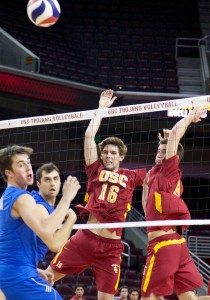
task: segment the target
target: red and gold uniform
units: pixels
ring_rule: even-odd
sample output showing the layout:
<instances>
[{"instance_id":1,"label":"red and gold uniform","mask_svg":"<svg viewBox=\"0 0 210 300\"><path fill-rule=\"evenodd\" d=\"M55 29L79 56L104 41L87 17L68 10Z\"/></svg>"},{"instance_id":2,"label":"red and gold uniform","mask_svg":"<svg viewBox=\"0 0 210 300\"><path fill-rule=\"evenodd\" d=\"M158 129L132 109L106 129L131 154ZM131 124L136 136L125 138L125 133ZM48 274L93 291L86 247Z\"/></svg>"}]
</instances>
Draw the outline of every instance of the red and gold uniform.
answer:
<instances>
[{"instance_id":1,"label":"red and gold uniform","mask_svg":"<svg viewBox=\"0 0 210 300\"><path fill-rule=\"evenodd\" d=\"M149 184L148 182L149 189L148 198L146 208L146 217L147 221L170 220L191 219L189 211L184 201L180 198L183 192L183 186L181 180L181 176L182 174L178 164L178 156L176 155L167 160L163 160L162 165L155 165L151 170L149 174ZM172 228L174 226L159 226L157 227L148 227L147 230L148 232L155 231L160 229L166 231ZM183 230L187 227L183 227L181 231L185 231Z\"/></svg>"},{"instance_id":2,"label":"red and gold uniform","mask_svg":"<svg viewBox=\"0 0 210 300\"><path fill-rule=\"evenodd\" d=\"M86 192L85 200L87 203L85 207L79 205L77 206L80 212L80 215L84 217L89 215L89 212L96 217L100 223L105 223L124 222L126 218L128 212L131 208L132 198L134 189L138 186L142 186L144 178L146 174L146 169L128 170L130 169L120 169L116 172L112 172L104 169L100 162L101 161L97 161L89 166L85 166L85 168L88 179L87 194ZM119 229L108 229L111 231L116 231L117 235L121 236L122 230L121 228Z\"/></svg>"},{"instance_id":3,"label":"red and gold uniform","mask_svg":"<svg viewBox=\"0 0 210 300\"><path fill-rule=\"evenodd\" d=\"M78 230L76 234L65 244L61 252L59 252L51 263L51 267L59 273L68 274L80 273L90 265L93 267L97 289L102 292L111 294L115 294L118 287L120 276L120 268L121 256L123 249L123 245L120 239L111 239L99 236L88 230ZM90 214L94 215L100 223L124 222L127 214L131 207L133 192L136 187L142 185L146 173L146 169L131 170L125 169L120 169L116 172L112 172L104 169L99 160L89 166L85 166L88 179L87 193L85 197L86 205L85 207L78 205L81 217L86 218ZM113 229L112 227L111 232L116 231L117 236L121 236L122 232L121 228Z\"/></svg>"},{"instance_id":4,"label":"red and gold uniform","mask_svg":"<svg viewBox=\"0 0 210 300\"><path fill-rule=\"evenodd\" d=\"M171 295L174 291L178 295L184 292L191 291L204 285L203 281L190 255L185 239L180 235L187 226L182 226L176 229L178 233L166 234L174 226L157 226L155 227L148 227L146 231L151 232L161 230L165 231L166 233L150 241L147 250L148 254L141 287L141 293L142 297L149 297L152 292L157 296ZM176 155L169 159L163 160L162 165L157 165L152 168L149 175L149 180L148 184L149 188L148 198L146 206L146 221L171 220L182 220L190 219L190 213L184 201L180 198L183 191L183 186L181 180L181 172L179 168L178 156Z\"/></svg>"}]
</instances>

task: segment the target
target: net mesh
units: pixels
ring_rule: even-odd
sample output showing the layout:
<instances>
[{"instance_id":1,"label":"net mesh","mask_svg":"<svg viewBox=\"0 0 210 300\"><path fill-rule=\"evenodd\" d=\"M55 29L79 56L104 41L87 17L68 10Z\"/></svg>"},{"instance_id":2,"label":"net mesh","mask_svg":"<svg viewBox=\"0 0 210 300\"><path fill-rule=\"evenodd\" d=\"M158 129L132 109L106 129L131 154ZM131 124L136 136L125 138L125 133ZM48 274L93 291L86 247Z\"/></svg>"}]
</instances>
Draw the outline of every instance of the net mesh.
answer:
<instances>
[{"instance_id":1,"label":"net mesh","mask_svg":"<svg viewBox=\"0 0 210 300\"><path fill-rule=\"evenodd\" d=\"M86 188L87 180L83 165L83 152L84 134L90 120L94 113L100 113L103 118L100 128L96 136L96 143L109 136L116 136L122 139L128 147L128 153L121 167L132 169L145 167L148 169L153 166L158 144L158 132L162 132L163 128L172 128L175 123L181 118L179 117L169 117L167 111L175 105L178 109L192 106L197 103L207 105L210 97L206 97L194 98L162 102L156 102L154 105L149 103L123 107L116 107L104 110L89 111L57 115L34 117L33 118L10 120L0 122L0 147L2 148L10 144L16 144L29 146L33 148L32 163L34 167L34 172L41 164L52 161L60 168L62 181L69 175L73 175L77 177L81 184L81 189L72 204L72 206L83 203ZM210 159L209 155L210 151L210 122L208 117L203 119L200 123L190 126L181 142L185 150L185 154L181 166L183 173L183 178L184 192L182 196L191 212L192 219L210 219ZM143 214L143 210L141 202L141 187L134 192L133 201L133 207ZM1 178L1 189L5 188L5 184Z\"/></svg>"}]
</instances>

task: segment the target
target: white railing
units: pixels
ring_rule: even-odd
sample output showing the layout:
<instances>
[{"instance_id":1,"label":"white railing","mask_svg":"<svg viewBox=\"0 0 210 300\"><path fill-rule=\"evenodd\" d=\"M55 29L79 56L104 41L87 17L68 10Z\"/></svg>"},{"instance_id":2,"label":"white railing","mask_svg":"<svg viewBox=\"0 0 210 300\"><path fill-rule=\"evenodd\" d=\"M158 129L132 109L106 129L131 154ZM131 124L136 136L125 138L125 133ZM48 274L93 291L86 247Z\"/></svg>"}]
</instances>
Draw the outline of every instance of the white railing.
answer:
<instances>
[{"instance_id":1,"label":"white railing","mask_svg":"<svg viewBox=\"0 0 210 300\"><path fill-rule=\"evenodd\" d=\"M130 267L131 251L130 246L127 242L123 241L122 242L124 246L126 251L126 249L127 247L127 253L125 250L123 253L122 251L122 256L125 256L127 259L127 263L128 267Z\"/></svg>"},{"instance_id":2,"label":"white railing","mask_svg":"<svg viewBox=\"0 0 210 300\"><path fill-rule=\"evenodd\" d=\"M207 264L205 262L192 252L190 251L191 256L195 263L195 266L196 264L198 270L202 276L204 282L207 287L208 285L208 283L210 279L210 266Z\"/></svg>"},{"instance_id":3,"label":"white railing","mask_svg":"<svg viewBox=\"0 0 210 300\"><path fill-rule=\"evenodd\" d=\"M189 250L195 254L196 255L202 258L202 257L206 258L210 258L210 237L198 236L189 236L188 239L188 244Z\"/></svg>"}]
</instances>

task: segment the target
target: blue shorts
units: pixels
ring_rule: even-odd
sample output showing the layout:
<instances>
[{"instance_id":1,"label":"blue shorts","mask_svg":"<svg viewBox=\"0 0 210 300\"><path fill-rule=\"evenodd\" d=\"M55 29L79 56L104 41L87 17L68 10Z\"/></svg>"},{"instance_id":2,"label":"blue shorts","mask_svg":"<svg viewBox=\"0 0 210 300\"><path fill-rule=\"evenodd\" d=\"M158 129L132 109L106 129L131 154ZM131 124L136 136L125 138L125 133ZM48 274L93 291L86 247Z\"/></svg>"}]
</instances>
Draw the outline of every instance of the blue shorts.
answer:
<instances>
[{"instance_id":1,"label":"blue shorts","mask_svg":"<svg viewBox=\"0 0 210 300\"><path fill-rule=\"evenodd\" d=\"M7 300L38 300L62 300L62 298L54 288L50 285L43 279L37 275L37 276L31 278L20 282L16 284L6 288L2 288Z\"/></svg>"}]
</instances>

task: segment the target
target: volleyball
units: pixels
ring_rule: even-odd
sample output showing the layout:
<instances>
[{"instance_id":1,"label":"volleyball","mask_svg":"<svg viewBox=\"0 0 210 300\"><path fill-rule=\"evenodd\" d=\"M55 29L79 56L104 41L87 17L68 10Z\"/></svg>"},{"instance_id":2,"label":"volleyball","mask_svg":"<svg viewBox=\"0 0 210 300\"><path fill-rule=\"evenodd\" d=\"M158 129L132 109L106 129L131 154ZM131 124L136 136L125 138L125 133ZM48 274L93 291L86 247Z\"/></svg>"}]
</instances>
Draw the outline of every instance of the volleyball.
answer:
<instances>
[{"instance_id":1,"label":"volleyball","mask_svg":"<svg viewBox=\"0 0 210 300\"><path fill-rule=\"evenodd\" d=\"M49 27L53 25L58 21L60 14L60 6L57 0L29 0L28 4L27 5L27 13L29 18L36 26L43 27Z\"/></svg>"}]
</instances>

